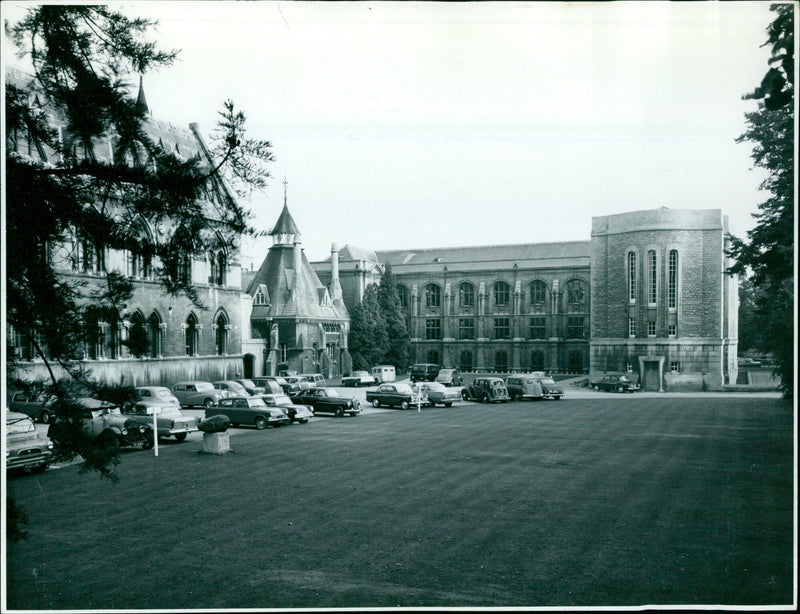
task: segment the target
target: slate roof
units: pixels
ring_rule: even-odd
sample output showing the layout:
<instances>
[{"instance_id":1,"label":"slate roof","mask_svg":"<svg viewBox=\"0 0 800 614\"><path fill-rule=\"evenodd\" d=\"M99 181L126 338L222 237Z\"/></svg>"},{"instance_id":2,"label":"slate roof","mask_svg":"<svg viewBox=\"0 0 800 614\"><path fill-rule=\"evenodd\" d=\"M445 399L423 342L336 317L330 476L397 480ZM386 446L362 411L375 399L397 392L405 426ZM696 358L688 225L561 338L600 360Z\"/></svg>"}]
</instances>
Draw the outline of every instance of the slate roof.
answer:
<instances>
[{"instance_id":1,"label":"slate roof","mask_svg":"<svg viewBox=\"0 0 800 614\"><path fill-rule=\"evenodd\" d=\"M590 258L590 241L573 241L566 242L517 244L443 248L435 248L411 250L390 250L374 252L381 263L390 263L393 268L405 266L418 266L432 264L442 265L459 264L492 263L513 261L522 264L529 261L552 262L565 260L576 261L586 260L587 265Z\"/></svg>"},{"instance_id":2,"label":"slate roof","mask_svg":"<svg viewBox=\"0 0 800 614\"><path fill-rule=\"evenodd\" d=\"M290 234L299 235L300 232L289 211L286 203L284 203L283 209L275 225L269 235Z\"/></svg>"}]
</instances>

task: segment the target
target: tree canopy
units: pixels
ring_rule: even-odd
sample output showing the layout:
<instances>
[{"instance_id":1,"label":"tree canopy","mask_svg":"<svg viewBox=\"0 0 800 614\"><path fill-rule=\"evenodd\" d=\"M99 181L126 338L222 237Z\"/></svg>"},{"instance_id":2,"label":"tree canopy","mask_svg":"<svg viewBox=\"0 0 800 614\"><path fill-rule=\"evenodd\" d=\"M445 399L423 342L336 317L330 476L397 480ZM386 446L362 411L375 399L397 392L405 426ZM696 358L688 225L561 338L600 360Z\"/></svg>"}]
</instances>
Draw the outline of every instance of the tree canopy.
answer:
<instances>
[{"instance_id":1,"label":"tree canopy","mask_svg":"<svg viewBox=\"0 0 800 614\"><path fill-rule=\"evenodd\" d=\"M56 363L96 397L115 401L130 393L96 385L76 361L90 331L83 324L90 318L102 317L105 321L122 320L133 291L132 281L119 271L104 271L103 250L125 251L150 267L166 293L187 296L197 307L203 307L190 278L180 273L187 259L213 249L234 249L242 236L259 234L249 223L251 214L232 197L228 186L239 195L265 186L269 176L267 165L272 161L271 142L246 137L246 116L229 100L223 103L217 128L207 149L198 134L198 149L184 156L153 138L146 105L133 94L136 76L171 65L178 52L161 50L147 37L155 21L133 18L104 5L34 5L17 24L6 24L6 32L33 71L23 79L8 80L6 91L6 214L5 221L7 322L14 334L28 339L36 356L49 366ZM77 256L63 245L83 246L82 259L104 273L97 284L88 284L60 274ZM69 403L74 392L51 371L51 391L59 398L59 411L78 428L79 409ZM112 478L115 457L94 458L88 449L79 451L89 466ZM132 355L141 355L142 338L134 333L128 341ZM153 227L166 226L167 232L157 234L142 232L142 219ZM9 352L8 370L12 372L16 358ZM21 142L27 143L27 154L19 151Z\"/></svg>"},{"instance_id":2,"label":"tree canopy","mask_svg":"<svg viewBox=\"0 0 800 614\"><path fill-rule=\"evenodd\" d=\"M755 312L759 319L761 349L775 354L785 396L793 395L795 354L794 345L794 283L795 222L794 217L794 61L794 4L781 4L770 7L776 16L768 29L767 45L772 47L770 67L760 85L744 98L758 100L758 110L746 114L746 130L736 141L753 143L752 158L756 166L766 169L769 174L759 187L769 195L754 215L757 223L747 234L747 240L732 236L729 253L736 261L730 272L751 276L755 295Z\"/></svg>"}]
</instances>

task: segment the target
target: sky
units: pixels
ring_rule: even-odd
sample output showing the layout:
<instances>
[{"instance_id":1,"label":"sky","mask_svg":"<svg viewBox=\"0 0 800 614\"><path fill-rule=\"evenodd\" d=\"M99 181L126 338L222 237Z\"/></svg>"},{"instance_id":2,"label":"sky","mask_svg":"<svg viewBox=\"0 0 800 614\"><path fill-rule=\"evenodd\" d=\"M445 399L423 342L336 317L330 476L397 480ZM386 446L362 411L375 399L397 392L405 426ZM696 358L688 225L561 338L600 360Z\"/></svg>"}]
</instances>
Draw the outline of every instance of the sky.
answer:
<instances>
[{"instance_id":1,"label":"sky","mask_svg":"<svg viewBox=\"0 0 800 614\"><path fill-rule=\"evenodd\" d=\"M734 141L745 129L744 114L757 106L740 98L757 87L768 67L769 47L762 47L772 15L766 2L463 3L391 2L146 2L116 2L121 11L160 22L152 37L162 48L181 50L173 66L144 75L145 92L153 117L183 126L196 121L206 136L213 130L224 100L230 99L247 114L248 136L272 141L274 156L269 187L248 200L255 228L269 231L283 208L285 177L289 209L300 229L306 256L313 261L328 258L332 241L375 250L589 240L592 217L664 206L675 209L718 208L729 217L733 233L741 236L754 225L751 215L767 195L758 189L765 173L751 164L749 144ZM259 266L271 241L243 246L243 266ZM18 4L3 2L6 19L19 15Z\"/></svg>"}]
</instances>

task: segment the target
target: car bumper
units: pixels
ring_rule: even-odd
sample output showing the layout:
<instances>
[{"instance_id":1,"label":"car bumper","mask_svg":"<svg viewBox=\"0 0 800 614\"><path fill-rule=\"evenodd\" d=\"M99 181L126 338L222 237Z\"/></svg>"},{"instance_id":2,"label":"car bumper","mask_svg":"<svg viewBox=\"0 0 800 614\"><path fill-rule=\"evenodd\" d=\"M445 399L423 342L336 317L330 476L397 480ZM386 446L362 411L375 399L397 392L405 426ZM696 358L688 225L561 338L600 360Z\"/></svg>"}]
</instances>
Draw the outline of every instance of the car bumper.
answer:
<instances>
[{"instance_id":1,"label":"car bumper","mask_svg":"<svg viewBox=\"0 0 800 614\"><path fill-rule=\"evenodd\" d=\"M179 434L187 434L198 431L198 427L176 427L172 429L163 429L159 430L159 436L173 436Z\"/></svg>"},{"instance_id":2,"label":"car bumper","mask_svg":"<svg viewBox=\"0 0 800 614\"><path fill-rule=\"evenodd\" d=\"M283 426L291 424L292 420L287 416L279 418L269 418L267 421L268 425L273 426Z\"/></svg>"},{"instance_id":3,"label":"car bumper","mask_svg":"<svg viewBox=\"0 0 800 614\"><path fill-rule=\"evenodd\" d=\"M37 449L24 449L17 452L12 452L6 459L6 469L19 468L24 468L29 469L48 465L53 454L49 451L44 451Z\"/></svg>"}]
</instances>

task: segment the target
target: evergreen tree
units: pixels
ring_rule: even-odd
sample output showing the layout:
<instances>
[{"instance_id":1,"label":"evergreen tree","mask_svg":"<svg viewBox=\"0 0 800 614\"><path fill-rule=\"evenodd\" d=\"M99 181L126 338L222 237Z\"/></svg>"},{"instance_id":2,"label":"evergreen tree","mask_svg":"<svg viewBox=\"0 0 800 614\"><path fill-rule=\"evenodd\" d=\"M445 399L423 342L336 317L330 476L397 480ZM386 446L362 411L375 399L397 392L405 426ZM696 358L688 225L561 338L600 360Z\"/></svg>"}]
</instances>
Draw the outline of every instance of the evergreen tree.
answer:
<instances>
[{"instance_id":1,"label":"evergreen tree","mask_svg":"<svg viewBox=\"0 0 800 614\"><path fill-rule=\"evenodd\" d=\"M209 151L184 161L155 142L146 133L146 110L131 94L133 76L170 65L177 53L159 50L145 38L155 21L129 18L105 5L33 5L19 22L5 27L20 56L32 64L32 77L26 84L8 83L5 94L7 142L24 137L32 149L47 153L47 162L6 149L6 214L5 221L7 322L16 335L27 340L51 372L50 391L59 399L54 408L74 433L68 439L78 441L81 436L80 407L74 404L73 379L97 397L115 401L133 392L96 385L75 359L82 356L84 344L91 335L91 320L97 317L121 320L134 289L130 279L111 271L93 285L66 280L57 273L66 258L52 250L67 241L137 254L144 260L162 263L155 272L167 293L184 295L202 307L191 280L180 274L181 265L195 254L234 247L240 236L258 234L249 224L250 213L228 197L210 211L206 196L224 176L240 195L264 187L269 176L265 164L271 161L270 142L245 138L245 115L226 100ZM68 455L82 454L85 466L114 479L117 454L112 450L94 451L87 441L63 451ZM185 228L187 232L159 238L138 232L136 220ZM113 138L118 150L113 162L95 158L93 144ZM127 165L123 151L139 151L148 164ZM131 349L134 356L144 352L141 335L133 334ZM57 380L51 365L56 363L70 374L73 380ZM100 265L100 252L85 251ZM14 370L14 356L9 356L9 374ZM54 130L53 119L63 126L62 132Z\"/></svg>"},{"instance_id":2,"label":"evergreen tree","mask_svg":"<svg viewBox=\"0 0 800 614\"><path fill-rule=\"evenodd\" d=\"M373 366L384 361L388 345L388 337L386 329L386 324L382 316L378 298L378 286L374 284L368 284L361 302L351 313L351 325L348 339L350 352L354 369L368 370Z\"/></svg>"},{"instance_id":3,"label":"evergreen tree","mask_svg":"<svg viewBox=\"0 0 800 614\"><path fill-rule=\"evenodd\" d=\"M794 4L772 5L771 10L777 15L769 27L767 45L773 46L770 67L759 87L743 98L759 100L757 110L746 114L746 130L736 141L754 143L752 155L755 165L767 169L770 174L760 187L771 196L759 206L759 212L753 215L758 224L747 233L747 241L731 236L730 255L737 260L730 272L751 276L755 297L755 311L759 319L758 327L763 348L775 355L784 394L789 397L793 396L795 355L794 350L794 231L794 89Z\"/></svg>"},{"instance_id":4,"label":"evergreen tree","mask_svg":"<svg viewBox=\"0 0 800 614\"><path fill-rule=\"evenodd\" d=\"M378 297L381 314L386 325L386 331L388 339L388 346L383 362L393 365L403 370L409 363L410 338L402 312L396 282L392 271L391 264L387 263L378 288Z\"/></svg>"}]
</instances>

